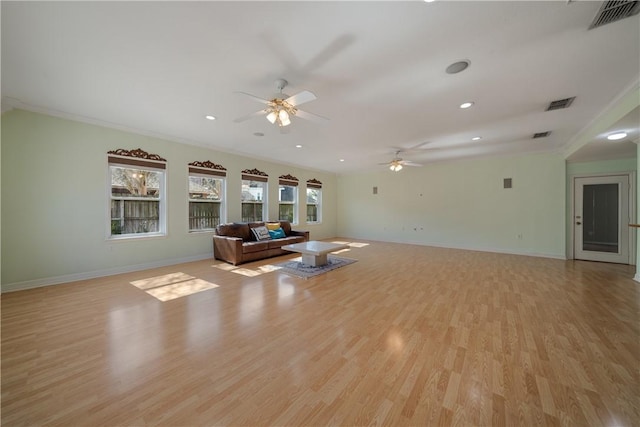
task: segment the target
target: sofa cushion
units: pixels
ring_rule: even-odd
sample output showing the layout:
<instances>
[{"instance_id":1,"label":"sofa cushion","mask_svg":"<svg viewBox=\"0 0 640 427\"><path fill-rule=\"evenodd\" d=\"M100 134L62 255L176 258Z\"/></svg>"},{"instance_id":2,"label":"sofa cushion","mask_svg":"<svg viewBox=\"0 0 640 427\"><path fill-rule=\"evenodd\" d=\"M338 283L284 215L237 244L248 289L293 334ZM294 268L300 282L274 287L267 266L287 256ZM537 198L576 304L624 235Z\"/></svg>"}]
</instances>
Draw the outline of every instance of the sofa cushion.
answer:
<instances>
[{"instance_id":1,"label":"sofa cushion","mask_svg":"<svg viewBox=\"0 0 640 427\"><path fill-rule=\"evenodd\" d=\"M257 227L251 228L251 229L257 241L270 240L271 238L269 231L265 226L259 226L261 227Z\"/></svg>"},{"instance_id":2,"label":"sofa cushion","mask_svg":"<svg viewBox=\"0 0 640 427\"><path fill-rule=\"evenodd\" d=\"M264 224L268 229L273 231L278 229L282 227L281 226L280 222L268 222Z\"/></svg>"},{"instance_id":3,"label":"sofa cushion","mask_svg":"<svg viewBox=\"0 0 640 427\"><path fill-rule=\"evenodd\" d=\"M270 241L260 241L258 242L249 242L243 243L242 248L243 246L243 253L252 253L256 252L265 251L269 249L269 245L268 247Z\"/></svg>"},{"instance_id":4,"label":"sofa cushion","mask_svg":"<svg viewBox=\"0 0 640 427\"><path fill-rule=\"evenodd\" d=\"M281 227L283 230L286 236L290 236L291 234L291 226L290 222L286 221L281 221Z\"/></svg>"},{"instance_id":5,"label":"sofa cushion","mask_svg":"<svg viewBox=\"0 0 640 427\"><path fill-rule=\"evenodd\" d=\"M247 224L235 223L230 223L228 224L221 224L216 228L216 233L221 236L234 237L238 237L243 239L243 241L249 241L251 238L251 233L249 228Z\"/></svg>"},{"instance_id":6,"label":"sofa cushion","mask_svg":"<svg viewBox=\"0 0 640 427\"><path fill-rule=\"evenodd\" d=\"M282 228L279 228L275 230L268 229L268 232L271 238L272 239L276 239L285 238L286 236Z\"/></svg>"},{"instance_id":7,"label":"sofa cushion","mask_svg":"<svg viewBox=\"0 0 640 427\"><path fill-rule=\"evenodd\" d=\"M257 227L265 226L265 223L263 222L249 222L247 224L249 228L249 232L250 238L249 236L249 241L255 241L257 240L255 235L256 234L252 232L251 229Z\"/></svg>"}]
</instances>

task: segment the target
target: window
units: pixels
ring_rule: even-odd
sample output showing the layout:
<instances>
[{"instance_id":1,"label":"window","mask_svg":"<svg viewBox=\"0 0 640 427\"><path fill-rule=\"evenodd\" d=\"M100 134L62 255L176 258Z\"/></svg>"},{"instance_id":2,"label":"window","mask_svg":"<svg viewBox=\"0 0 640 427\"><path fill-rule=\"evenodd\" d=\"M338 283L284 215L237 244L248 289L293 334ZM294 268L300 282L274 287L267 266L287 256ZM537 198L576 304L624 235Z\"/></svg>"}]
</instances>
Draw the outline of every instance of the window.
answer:
<instances>
[{"instance_id":1,"label":"window","mask_svg":"<svg viewBox=\"0 0 640 427\"><path fill-rule=\"evenodd\" d=\"M193 162L189 164L189 232L212 230L221 223L226 221L225 197L226 185L226 169L207 160L206 162Z\"/></svg>"},{"instance_id":2,"label":"window","mask_svg":"<svg viewBox=\"0 0 640 427\"><path fill-rule=\"evenodd\" d=\"M130 151L120 149L115 151L110 151L108 159L109 167L110 223L109 237L130 237L146 235L164 235L166 231L165 160L156 155L150 154L139 149Z\"/></svg>"},{"instance_id":3,"label":"window","mask_svg":"<svg viewBox=\"0 0 640 427\"><path fill-rule=\"evenodd\" d=\"M292 223L296 223L297 187L295 186L283 185L279 185L279 220L283 220L288 221Z\"/></svg>"},{"instance_id":4,"label":"window","mask_svg":"<svg viewBox=\"0 0 640 427\"><path fill-rule=\"evenodd\" d=\"M306 219L308 223L317 223L321 222L321 214L322 192L322 183L317 180L314 179L307 181L307 188L306 192L307 196L307 217Z\"/></svg>"},{"instance_id":5,"label":"window","mask_svg":"<svg viewBox=\"0 0 640 427\"><path fill-rule=\"evenodd\" d=\"M279 220L283 220L288 221L293 224L297 223L298 186L298 180L296 177L289 175L282 175L279 180Z\"/></svg>"},{"instance_id":6,"label":"window","mask_svg":"<svg viewBox=\"0 0 640 427\"><path fill-rule=\"evenodd\" d=\"M266 220L267 208L267 185L268 175L255 169L253 170L246 170L242 172L242 191L241 198L242 208L241 217L243 222L260 222Z\"/></svg>"}]
</instances>

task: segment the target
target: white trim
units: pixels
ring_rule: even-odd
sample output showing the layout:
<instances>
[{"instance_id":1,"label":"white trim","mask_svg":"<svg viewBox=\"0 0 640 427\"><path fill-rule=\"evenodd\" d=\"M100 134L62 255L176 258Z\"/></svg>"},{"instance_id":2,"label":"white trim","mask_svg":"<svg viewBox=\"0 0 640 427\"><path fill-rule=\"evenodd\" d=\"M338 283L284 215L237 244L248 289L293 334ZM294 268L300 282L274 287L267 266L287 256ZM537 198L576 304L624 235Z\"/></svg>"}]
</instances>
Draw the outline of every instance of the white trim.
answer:
<instances>
[{"instance_id":1,"label":"white trim","mask_svg":"<svg viewBox=\"0 0 640 427\"><path fill-rule=\"evenodd\" d=\"M440 243L393 240L378 240L382 242L425 246L448 249L453 249L482 252L495 253L510 255L526 256L555 259L566 261L567 259L565 255L559 254L535 252L507 249L487 247L463 246L449 245ZM352 237L346 236L345 239L357 239L369 241L376 241L366 238L368 237Z\"/></svg>"},{"instance_id":2,"label":"white trim","mask_svg":"<svg viewBox=\"0 0 640 427\"><path fill-rule=\"evenodd\" d=\"M304 216L306 224L322 224L322 195L323 193L322 188L315 188L311 187L311 188L307 186L305 193L305 209ZM306 221L306 208L311 205L312 206L316 206L317 221L310 222ZM317 202L309 204L307 201L308 197L308 190L317 190L319 196Z\"/></svg>"},{"instance_id":3,"label":"white trim","mask_svg":"<svg viewBox=\"0 0 640 427\"><path fill-rule=\"evenodd\" d=\"M279 209L278 215L279 217L280 209L281 205L293 205L293 221L290 221L291 225L299 225L299 219L298 215L299 209L298 204L299 206L299 192L298 185L283 184L279 184L278 189L278 211ZM294 200L290 202L281 200L282 192L282 187L290 187L294 188ZM278 221L282 220L287 221L279 218ZM293 180L288 182L294 182Z\"/></svg>"},{"instance_id":4,"label":"white trim","mask_svg":"<svg viewBox=\"0 0 640 427\"><path fill-rule=\"evenodd\" d=\"M269 220L269 208L268 204L269 196L269 181L258 181L250 179L243 179L241 176L240 185L241 211L240 214L242 217L242 204L247 203L262 204L262 217L261 222L265 222ZM259 183L262 187L262 200L252 200L242 201L242 195L244 182L248 182L250 187L250 183L253 182ZM257 176L256 174L251 176ZM243 175L248 175L246 174L240 174Z\"/></svg>"},{"instance_id":5,"label":"white trim","mask_svg":"<svg viewBox=\"0 0 640 427\"><path fill-rule=\"evenodd\" d=\"M138 169L147 170L160 174L159 185L159 195L158 199L159 205L159 220L158 224L159 228L158 232L111 235L111 202L113 198L112 193L112 167L130 169L137 168L134 166L109 162L109 154L106 158L107 162L106 175L107 180L106 191L107 195L105 207L106 218L105 225L105 241L117 241L144 238L164 238L168 236L168 226L169 222L168 213L168 188L167 169L161 169L144 166L137 167ZM139 198L126 198L126 200L142 200Z\"/></svg>"},{"instance_id":6,"label":"white trim","mask_svg":"<svg viewBox=\"0 0 640 427\"><path fill-rule=\"evenodd\" d=\"M637 272L633 279L634 280L637 282L640 282L640 272Z\"/></svg>"},{"instance_id":7,"label":"white trim","mask_svg":"<svg viewBox=\"0 0 640 427\"><path fill-rule=\"evenodd\" d=\"M127 266L106 269L80 273L37 279L7 284L2 284L1 293L18 291L47 286L97 278L119 274L127 273L189 262L199 261L213 258L213 252L205 254L181 258L177 258Z\"/></svg>"},{"instance_id":8,"label":"white trim","mask_svg":"<svg viewBox=\"0 0 640 427\"><path fill-rule=\"evenodd\" d=\"M629 210L630 218L636 218L636 171L622 171L618 172L584 173L568 174L569 198L569 207L570 220L568 226L568 231L567 252L566 259L575 260L575 237L574 233L575 207L575 178L621 176L628 176L629 182ZM637 246L636 235L630 228L629 245L629 265L636 265L636 250Z\"/></svg>"},{"instance_id":9,"label":"white trim","mask_svg":"<svg viewBox=\"0 0 640 427\"><path fill-rule=\"evenodd\" d=\"M226 191L227 183L227 176L219 176L203 173L191 173L188 168L193 168L193 166L188 166L187 170L186 191L187 196L186 213L187 217L186 230L188 234L208 232L214 233L215 229L198 229L190 230L189 215L190 202L197 202L220 203L220 224L225 224L227 221L227 205L226 201L227 195ZM222 181L222 194L220 200L204 199L190 199L190 178L193 177L199 177L215 179ZM208 170L201 168L199 169Z\"/></svg>"},{"instance_id":10,"label":"white trim","mask_svg":"<svg viewBox=\"0 0 640 427\"><path fill-rule=\"evenodd\" d=\"M223 147L211 144L204 141L198 141L129 126L122 125L87 116L79 115L63 111L35 105L23 102L15 98L3 96L1 99L3 113L13 110L20 110L77 122L84 123L134 134L160 139L167 141L218 151L224 153L247 157L248 155L252 159L265 161L296 168L300 168L301 165L287 162L275 162L273 158L269 158L265 156L260 156L253 153L237 150L232 147ZM337 176L337 172L311 167L304 167L309 171L315 171L321 173L327 173Z\"/></svg>"},{"instance_id":11,"label":"white trim","mask_svg":"<svg viewBox=\"0 0 640 427\"><path fill-rule=\"evenodd\" d=\"M640 84L640 79L636 76L630 84L629 84L613 99L594 117L576 133L574 135L564 146L559 147L565 160L579 149L583 147L584 145L571 152L569 152L575 142L576 143L581 138L600 120L607 114L611 112L621 101L633 91L637 90Z\"/></svg>"}]
</instances>

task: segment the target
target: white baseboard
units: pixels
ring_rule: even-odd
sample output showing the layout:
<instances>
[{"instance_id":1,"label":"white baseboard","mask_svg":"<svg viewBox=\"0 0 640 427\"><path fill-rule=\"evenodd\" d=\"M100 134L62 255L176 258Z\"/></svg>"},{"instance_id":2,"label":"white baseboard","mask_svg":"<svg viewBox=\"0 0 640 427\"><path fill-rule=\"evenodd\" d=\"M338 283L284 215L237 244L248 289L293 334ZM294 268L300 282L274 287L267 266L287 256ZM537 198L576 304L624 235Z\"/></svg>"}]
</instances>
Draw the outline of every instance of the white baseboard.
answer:
<instances>
[{"instance_id":1,"label":"white baseboard","mask_svg":"<svg viewBox=\"0 0 640 427\"><path fill-rule=\"evenodd\" d=\"M547 253L543 253L527 251L486 247L467 246L459 245L460 246L443 244L438 242L418 242L395 240L379 240L383 242L406 244L435 247L449 249L456 249L463 250L484 252L526 256L563 260L567 260L566 255ZM358 240L358 238L348 237L350 239ZM367 241L371 239L363 239Z\"/></svg>"},{"instance_id":2,"label":"white baseboard","mask_svg":"<svg viewBox=\"0 0 640 427\"><path fill-rule=\"evenodd\" d=\"M640 272L638 269L636 273L636 274L633 279L634 280L637 282L640 282Z\"/></svg>"},{"instance_id":3,"label":"white baseboard","mask_svg":"<svg viewBox=\"0 0 640 427\"><path fill-rule=\"evenodd\" d=\"M1 293L18 291L47 286L60 284L126 273L173 265L183 263L203 260L208 259L213 259L213 253L208 253L189 257L163 260L140 264L87 272L77 273L53 277L25 281L7 284L2 284Z\"/></svg>"}]
</instances>

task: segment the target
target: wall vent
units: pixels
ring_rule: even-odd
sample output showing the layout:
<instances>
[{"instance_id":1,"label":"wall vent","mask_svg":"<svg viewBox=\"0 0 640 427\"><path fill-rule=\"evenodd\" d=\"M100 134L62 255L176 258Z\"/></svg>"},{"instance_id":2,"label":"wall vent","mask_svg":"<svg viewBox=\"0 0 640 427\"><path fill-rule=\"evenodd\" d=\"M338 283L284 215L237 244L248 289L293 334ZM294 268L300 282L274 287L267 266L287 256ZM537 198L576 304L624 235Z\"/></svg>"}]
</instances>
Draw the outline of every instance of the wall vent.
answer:
<instances>
[{"instance_id":1,"label":"wall vent","mask_svg":"<svg viewBox=\"0 0 640 427\"><path fill-rule=\"evenodd\" d=\"M547 132L542 132L536 133L533 135L533 139L548 137L550 135L551 131L545 131Z\"/></svg>"},{"instance_id":2,"label":"wall vent","mask_svg":"<svg viewBox=\"0 0 640 427\"><path fill-rule=\"evenodd\" d=\"M568 108L572 103L575 99L575 97L574 97L563 99L552 101L547 108L546 111L550 111L560 109Z\"/></svg>"},{"instance_id":3,"label":"wall vent","mask_svg":"<svg viewBox=\"0 0 640 427\"><path fill-rule=\"evenodd\" d=\"M513 184L512 182L512 178L504 178L503 181L503 188L506 189L511 189Z\"/></svg>"},{"instance_id":4,"label":"wall vent","mask_svg":"<svg viewBox=\"0 0 640 427\"><path fill-rule=\"evenodd\" d=\"M588 29L592 29L598 27L632 16L640 12L640 1L624 0L611 0L609 1L604 1L600 9Z\"/></svg>"}]
</instances>

